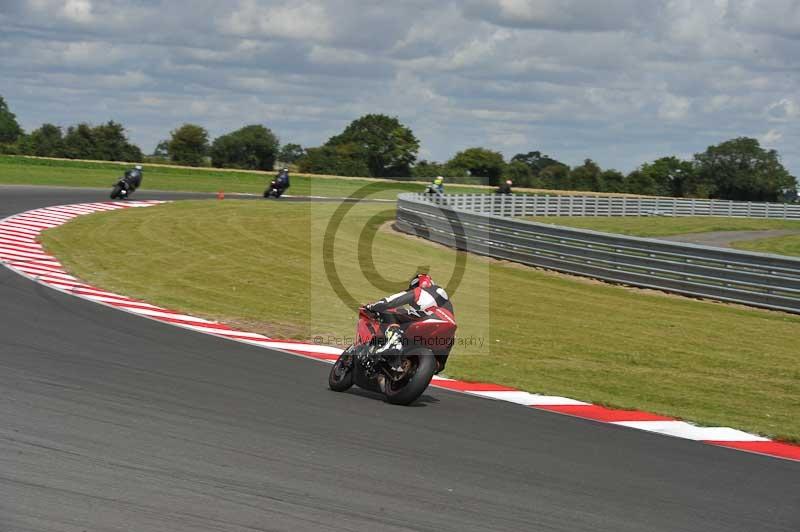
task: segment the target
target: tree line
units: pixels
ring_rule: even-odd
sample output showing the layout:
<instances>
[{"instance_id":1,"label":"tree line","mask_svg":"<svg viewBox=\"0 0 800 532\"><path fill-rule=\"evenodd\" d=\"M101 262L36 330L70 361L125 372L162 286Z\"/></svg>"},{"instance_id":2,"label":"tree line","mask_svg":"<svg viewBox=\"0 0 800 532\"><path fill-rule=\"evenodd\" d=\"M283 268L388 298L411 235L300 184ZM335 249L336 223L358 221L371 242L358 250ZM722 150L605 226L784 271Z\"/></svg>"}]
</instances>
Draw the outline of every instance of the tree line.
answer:
<instances>
[{"instance_id":1,"label":"tree line","mask_svg":"<svg viewBox=\"0 0 800 532\"><path fill-rule=\"evenodd\" d=\"M297 143L280 144L278 137L267 127L254 123L211 140L207 130L197 124L185 124L171 131L169 138L159 142L152 155L145 157L141 149L129 142L124 126L113 121L97 126L82 123L65 129L47 123L26 135L0 96L0 152L59 157L106 160L165 162L186 165L265 170L272 170L275 164L294 165L301 172L347 176L429 179L441 175L450 182L495 185L508 178L518 187L689 197L760 201L789 201L797 198L797 180L784 168L776 151L762 148L755 138L739 137L709 147L689 160L666 156L644 164L627 174L611 169L603 169L589 158L574 168L536 150L516 154L507 161L500 152L481 147L466 148L444 163L417 159L420 143L411 130L396 118L380 114L368 114L357 119L322 145L305 149Z\"/></svg>"}]
</instances>

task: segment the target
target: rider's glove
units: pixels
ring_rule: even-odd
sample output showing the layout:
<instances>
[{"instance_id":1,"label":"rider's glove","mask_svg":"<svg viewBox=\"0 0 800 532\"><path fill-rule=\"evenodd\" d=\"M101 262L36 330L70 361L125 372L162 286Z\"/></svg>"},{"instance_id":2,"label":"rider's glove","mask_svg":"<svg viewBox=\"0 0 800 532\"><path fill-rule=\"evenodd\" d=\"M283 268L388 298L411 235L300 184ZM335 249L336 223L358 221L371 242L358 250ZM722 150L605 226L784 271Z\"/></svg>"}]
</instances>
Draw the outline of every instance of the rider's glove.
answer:
<instances>
[{"instance_id":1,"label":"rider's glove","mask_svg":"<svg viewBox=\"0 0 800 532\"><path fill-rule=\"evenodd\" d=\"M380 320L381 318L381 313L376 310L375 308L375 304L374 303L372 304L368 304L364 307L367 311L368 312L374 316L374 318Z\"/></svg>"}]
</instances>

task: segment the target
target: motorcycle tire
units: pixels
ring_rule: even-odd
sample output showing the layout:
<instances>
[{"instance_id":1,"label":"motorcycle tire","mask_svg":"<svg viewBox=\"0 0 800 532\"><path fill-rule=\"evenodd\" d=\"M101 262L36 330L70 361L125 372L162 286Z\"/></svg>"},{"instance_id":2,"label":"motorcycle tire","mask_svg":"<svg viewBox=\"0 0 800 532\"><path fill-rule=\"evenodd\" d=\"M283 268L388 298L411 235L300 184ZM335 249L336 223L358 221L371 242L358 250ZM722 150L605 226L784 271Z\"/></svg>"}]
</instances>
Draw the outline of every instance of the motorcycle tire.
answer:
<instances>
[{"instance_id":1,"label":"motorcycle tire","mask_svg":"<svg viewBox=\"0 0 800 532\"><path fill-rule=\"evenodd\" d=\"M334 364L329 374L329 387L332 391L343 392L347 390L353 386L353 365L352 354L349 353L350 349L348 349L341 355ZM344 367L345 362L348 360L348 356L350 360L350 367L348 368Z\"/></svg>"},{"instance_id":2,"label":"motorcycle tire","mask_svg":"<svg viewBox=\"0 0 800 532\"><path fill-rule=\"evenodd\" d=\"M115 185L112 190L110 196L111 199L116 199L120 194L123 188L119 185Z\"/></svg>"},{"instance_id":3,"label":"motorcycle tire","mask_svg":"<svg viewBox=\"0 0 800 532\"><path fill-rule=\"evenodd\" d=\"M430 383L437 367L435 357L431 350L423 348L417 348L403 354L402 357L408 359L408 361L416 365L411 375L406 379L400 382L387 381L384 388L384 393L388 402L392 404L401 405L408 405L420 397L424 392Z\"/></svg>"}]
</instances>

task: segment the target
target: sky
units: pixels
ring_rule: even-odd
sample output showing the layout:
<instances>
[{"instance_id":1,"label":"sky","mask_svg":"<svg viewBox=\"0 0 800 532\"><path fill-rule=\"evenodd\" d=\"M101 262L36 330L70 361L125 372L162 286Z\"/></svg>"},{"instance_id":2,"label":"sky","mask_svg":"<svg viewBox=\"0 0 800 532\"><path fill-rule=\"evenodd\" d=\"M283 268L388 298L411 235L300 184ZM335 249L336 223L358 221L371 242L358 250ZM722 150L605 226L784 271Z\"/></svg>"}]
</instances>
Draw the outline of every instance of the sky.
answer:
<instances>
[{"instance_id":1,"label":"sky","mask_svg":"<svg viewBox=\"0 0 800 532\"><path fill-rule=\"evenodd\" d=\"M688 158L712 145L737 136L751 136L780 153L786 168L800 177L800 0L603 0L430 0L359 1L175 0L0 0L0 93L28 132L46 121L64 126L85 121L96 124L113 119L126 125L131 139L148 153L175 128L186 122L201 124L214 137L256 122L271 128L282 141L317 147L364 113L382 113L398 117L421 140L419 159L445 161L461 150L478 145L500 151L507 157L537 149L573 166L588 157L605 167L627 171L667 154Z\"/></svg>"}]
</instances>

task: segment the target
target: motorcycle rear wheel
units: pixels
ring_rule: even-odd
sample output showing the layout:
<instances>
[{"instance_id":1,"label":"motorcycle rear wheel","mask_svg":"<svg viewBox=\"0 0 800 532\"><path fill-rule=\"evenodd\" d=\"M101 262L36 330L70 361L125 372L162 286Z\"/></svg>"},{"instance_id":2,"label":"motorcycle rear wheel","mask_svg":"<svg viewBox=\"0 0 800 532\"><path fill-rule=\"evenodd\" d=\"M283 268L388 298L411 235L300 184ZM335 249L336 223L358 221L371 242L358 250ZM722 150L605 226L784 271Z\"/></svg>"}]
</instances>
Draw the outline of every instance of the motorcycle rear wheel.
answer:
<instances>
[{"instance_id":1,"label":"motorcycle rear wheel","mask_svg":"<svg viewBox=\"0 0 800 532\"><path fill-rule=\"evenodd\" d=\"M403 354L402 358L412 365L407 371L408 375L399 381L386 381L384 393L389 403L400 405L408 405L420 397L429 385L436 369L436 361L433 352L424 348L417 348Z\"/></svg>"},{"instance_id":2,"label":"motorcycle rear wheel","mask_svg":"<svg viewBox=\"0 0 800 532\"><path fill-rule=\"evenodd\" d=\"M353 365L354 363L353 356L348 349L341 355L334 364L329 374L329 387L332 391L341 392L345 391L353 386Z\"/></svg>"}]
</instances>

